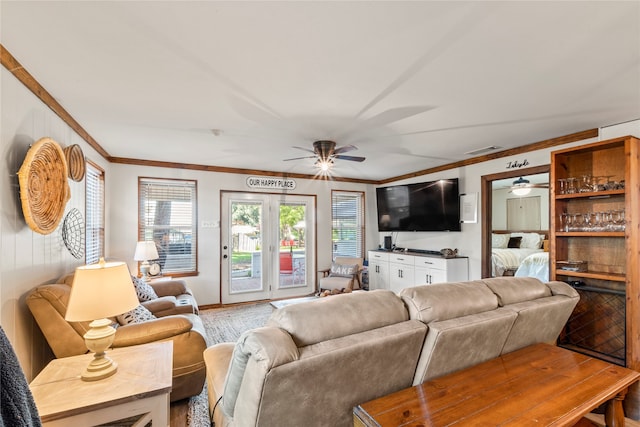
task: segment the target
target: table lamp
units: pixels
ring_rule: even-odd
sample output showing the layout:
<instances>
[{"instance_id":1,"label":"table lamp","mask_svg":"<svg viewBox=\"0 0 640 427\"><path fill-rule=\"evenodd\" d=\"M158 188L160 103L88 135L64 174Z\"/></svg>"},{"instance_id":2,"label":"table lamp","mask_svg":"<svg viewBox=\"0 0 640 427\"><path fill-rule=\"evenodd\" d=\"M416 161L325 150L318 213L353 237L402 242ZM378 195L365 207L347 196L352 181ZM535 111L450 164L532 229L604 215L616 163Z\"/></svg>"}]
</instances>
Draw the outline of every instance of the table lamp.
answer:
<instances>
[{"instance_id":1,"label":"table lamp","mask_svg":"<svg viewBox=\"0 0 640 427\"><path fill-rule=\"evenodd\" d=\"M128 267L124 262L105 262L103 258L96 264L82 266L76 269L72 287L65 316L65 320L72 322L91 321L90 328L84 336L85 342L89 350L95 353L94 357L81 376L82 380L89 381L95 381L109 377L117 371L117 364L106 355L106 350L112 345L116 330L111 326L112 322L107 318L122 314L136 308L139 304Z\"/></svg>"},{"instance_id":2,"label":"table lamp","mask_svg":"<svg viewBox=\"0 0 640 427\"><path fill-rule=\"evenodd\" d=\"M142 261L140 267L140 271L142 274L142 280L146 282L150 281L149 273L150 265L148 261L151 260L158 259L159 257L155 242L153 241L141 241L137 243L136 248L134 256L134 260L138 261Z\"/></svg>"}]
</instances>

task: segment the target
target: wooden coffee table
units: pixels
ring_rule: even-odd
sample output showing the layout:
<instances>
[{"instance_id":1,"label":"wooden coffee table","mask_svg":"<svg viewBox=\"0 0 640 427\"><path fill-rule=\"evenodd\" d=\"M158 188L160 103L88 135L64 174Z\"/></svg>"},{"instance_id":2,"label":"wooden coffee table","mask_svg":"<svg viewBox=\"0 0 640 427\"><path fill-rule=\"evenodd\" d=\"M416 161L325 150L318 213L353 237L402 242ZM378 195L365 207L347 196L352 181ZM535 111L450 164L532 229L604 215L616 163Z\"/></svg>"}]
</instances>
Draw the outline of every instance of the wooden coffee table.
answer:
<instances>
[{"instance_id":1,"label":"wooden coffee table","mask_svg":"<svg viewBox=\"0 0 640 427\"><path fill-rule=\"evenodd\" d=\"M624 426L624 415L622 404L627 388L640 377L638 372L548 344L536 344L464 370L450 374L354 407L354 426L435 426L574 426L584 415L608 401L605 417L606 425L612 427Z\"/></svg>"}]
</instances>

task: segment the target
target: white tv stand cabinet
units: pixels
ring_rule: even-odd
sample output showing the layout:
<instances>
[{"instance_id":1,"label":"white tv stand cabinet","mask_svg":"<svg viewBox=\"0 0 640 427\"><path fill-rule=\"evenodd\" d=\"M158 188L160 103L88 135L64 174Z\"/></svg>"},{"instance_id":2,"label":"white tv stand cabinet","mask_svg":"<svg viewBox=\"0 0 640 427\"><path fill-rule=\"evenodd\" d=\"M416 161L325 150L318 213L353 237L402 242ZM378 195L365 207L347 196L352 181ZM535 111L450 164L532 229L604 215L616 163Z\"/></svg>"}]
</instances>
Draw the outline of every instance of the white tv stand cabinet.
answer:
<instances>
[{"instance_id":1,"label":"white tv stand cabinet","mask_svg":"<svg viewBox=\"0 0 640 427\"><path fill-rule=\"evenodd\" d=\"M409 252L399 252L375 250L368 252L368 261L369 289L387 289L397 293L404 288L427 284L468 281L468 257L445 258L437 255Z\"/></svg>"}]
</instances>

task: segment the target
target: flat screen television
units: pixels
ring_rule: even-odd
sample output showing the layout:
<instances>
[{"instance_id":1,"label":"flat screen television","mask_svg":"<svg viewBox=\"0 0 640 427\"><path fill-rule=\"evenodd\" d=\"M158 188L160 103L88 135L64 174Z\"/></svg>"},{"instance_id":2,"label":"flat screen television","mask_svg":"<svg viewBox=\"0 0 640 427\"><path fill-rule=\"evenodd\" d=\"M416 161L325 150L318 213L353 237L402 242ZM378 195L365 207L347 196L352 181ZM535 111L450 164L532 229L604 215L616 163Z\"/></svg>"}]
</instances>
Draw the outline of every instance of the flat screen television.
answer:
<instances>
[{"instance_id":1,"label":"flat screen television","mask_svg":"<svg viewBox=\"0 0 640 427\"><path fill-rule=\"evenodd\" d=\"M378 227L380 232L413 231L461 231L460 216L460 198L457 178L427 182L376 188Z\"/></svg>"}]
</instances>

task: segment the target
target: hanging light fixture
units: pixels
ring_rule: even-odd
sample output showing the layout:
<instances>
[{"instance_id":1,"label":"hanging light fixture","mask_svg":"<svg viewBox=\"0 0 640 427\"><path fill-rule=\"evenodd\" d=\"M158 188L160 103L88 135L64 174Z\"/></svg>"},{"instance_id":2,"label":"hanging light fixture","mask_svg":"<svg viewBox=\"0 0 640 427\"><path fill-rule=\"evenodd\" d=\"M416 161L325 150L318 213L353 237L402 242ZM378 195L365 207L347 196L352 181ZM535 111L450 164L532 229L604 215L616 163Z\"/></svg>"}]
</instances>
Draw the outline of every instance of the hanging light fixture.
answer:
<instances>
[{"instance_id":1,"label":"hanging light fixture","mask_svg":"<svg viewBox=\"0 0 640 427\"><path fill-rule=\"evenodd\" d=\"M531 192L530 181L521 177L514 181L512 185L511 190L515 195L519 196L523 196L527 195Z\"/></svg>"}]
</instances>

